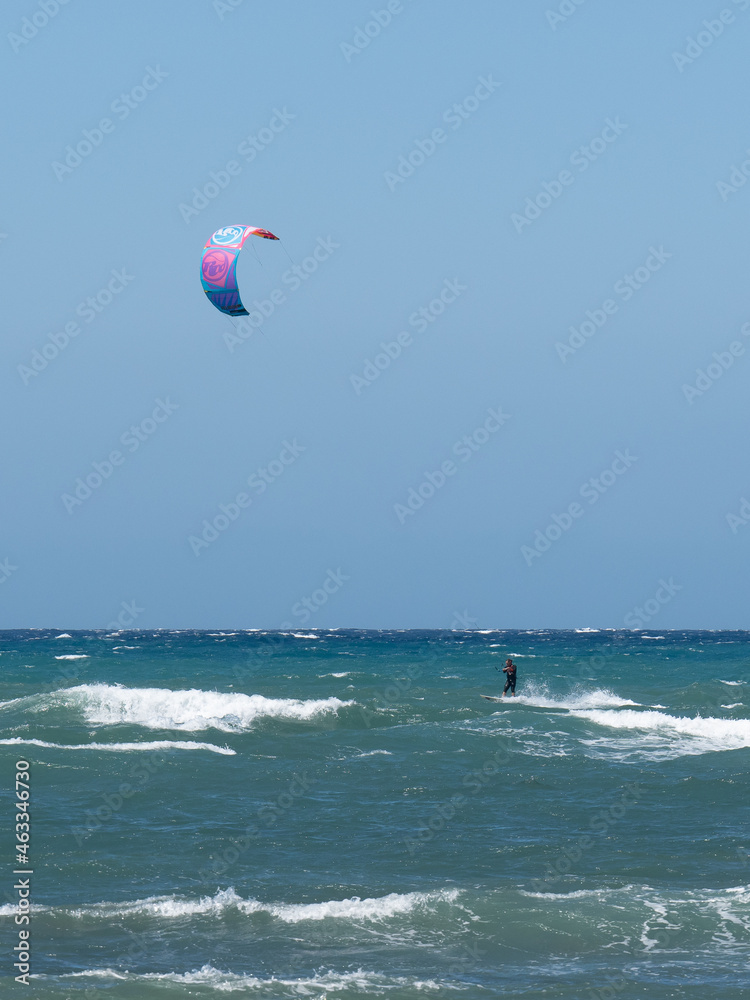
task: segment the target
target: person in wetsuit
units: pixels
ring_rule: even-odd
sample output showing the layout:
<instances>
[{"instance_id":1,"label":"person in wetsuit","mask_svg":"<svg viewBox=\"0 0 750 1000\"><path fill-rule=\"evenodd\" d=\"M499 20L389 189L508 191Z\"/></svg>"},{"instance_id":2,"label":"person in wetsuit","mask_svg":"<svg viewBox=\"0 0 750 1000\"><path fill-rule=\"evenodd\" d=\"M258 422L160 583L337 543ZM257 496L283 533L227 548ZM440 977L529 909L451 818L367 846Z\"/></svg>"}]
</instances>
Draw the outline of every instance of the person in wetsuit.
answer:
<instances>
[{"instance_id":1,"label":"person in wetsuit","mask_svg":"<svg viewBox=\"0 0 750 1000\"><path fill-rule=\"evenodd\" d=\"M515 697L516 676L516 666L510 658L508 658L502 672L506 672L506 682L502 696L503 698L510 688L513 697Z\"/></svg>"}]
</instances>

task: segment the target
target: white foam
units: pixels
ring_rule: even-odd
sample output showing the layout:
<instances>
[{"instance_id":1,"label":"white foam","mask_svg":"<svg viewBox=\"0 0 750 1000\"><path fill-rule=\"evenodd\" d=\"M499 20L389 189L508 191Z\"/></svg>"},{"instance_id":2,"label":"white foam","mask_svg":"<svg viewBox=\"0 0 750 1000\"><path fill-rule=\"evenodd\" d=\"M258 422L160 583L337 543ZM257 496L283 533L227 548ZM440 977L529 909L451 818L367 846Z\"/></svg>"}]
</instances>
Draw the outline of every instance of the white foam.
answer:
<instances>
[{"instance_id":1,"label":"white foam","mask_svg":"<svg viewBox=\"0 0 750 1000\"><path fill-rule=\"evenodd\" d=\"M292 632L292 636L298 638L319 639L324 638L316 634L308 633L295 633L297 632L293 633Z\"/></svg>"},{"instance_id":2,"label":"white foam","mask_svg":"<svg viewBox=\"0 0 750 1000\"><path fill-rule=\"evenodd\" d=\"M574 629L574 632L579 633L596 633L600 631L599 629L595 628L591 628L585 627L587 628L578 628Z\"/></svg>"},{"instance_id":3,"label":"white foam","mask_svg":"<svg viewBox=\"0 0 750 1000\"><path fill-rule=\"evenodd\" d=\"M357 897L341 900L335 900L309 904L282 904L267 907L268 911L278 919L286 923L296 923L309 920L340 919L351 921L371 921L383 920L401 914L408 913L419 907L428 907L436 902L452 902L457 898L459 890L454 889L428 893L415 892L406 894L392 893L384 897L361 899Z\"/></svg>"},{"instance_id":4,"label":"white foam","mask_svg":"<svg viewBox=\"0 0 750 1000\"><path fill-rule=\"evenodd\" d=\"M355 971L339 973L333 971L319 972L310 977L287 979L275 977L261 979L254 975L226 972L207 964L200 968L184 973L124 973L109 969L90 969L78 972L65 973L55 978L109 978L134 982L158 982L208 986L220 992L247 992L252 989L261 989L263 997L289 998L310 997L316 1000L325 1000L325 995L320 995L319 990L342 992L358 990L369 995L382 995L383 991L404 990L430 991L447 990L463 990L463 985L454 981L440 982L430 979L420 980L359 969ZM45 980L47 976L36 974L34 979Z\"/></svg>"},{"instance_id":5,"label":"white foam","mask_svg":"<svg viewBox=\"0 0 750 1000\"><path fill-rule=\"evenodd\" d=\"M54 638L56 639L72 638L72 637L69 633L63 633L59 635Z\"/></svg>"},{"instance_id":6,"label":"white foam","mask_svg":"<svg viewBox=\"0 0 750 1000\"><path fill-rule=\"evenodd\" d=\"M365 921L381 921L422 908L430 909L438 903L453 903L459 894L459 890L453 889L426 893L416 892L405 894L392 893L383 897L362 899L358 897L303 904L285 903L271 904L252 899L242 899L232 887L220 890L213 896L189 899L172 896L149 897L145 899L118 903L103 902L64 911L75 917L120 918L126 916L140 916L173 919L189 916L207 914L215 915L232 909L247 915L264 913L283 923L294 924L307 921L338 920L355 923Z\"/></svg>"},{"instance_id":7,"label":"white foam","mask_svg":"<svg viewBox=\"0 0 750 1000\"><path fill-rule=\"evenodd\" d=\"M156 688L128 688L117 685L91 684L62 689L49 696L55 702L80 711L88 723L96 725L131 724L153 729L170 729L195 731L212 728L227 732L245 732L262 718L280 718L308 720L353 704L334 697L314 700L277 699L261 696L198 690L176 690Z\"/></svg>"},{"instance_id":8,"label":"white foam","mask_svg":"<svg viewBox=\"0 0 750 1000\"><path fill-rule=\"evenodd\" d=\"M319 675L320 678L327 677L333 677L338 679L350 676L351 672L347 671L348 672L327 673L329 674Z\"/></svg>"},{"instance_id":9,"label":"white foam","mask_svg":"<svg viewBox=\"0 0 750 1000\"><path fill-rule=\"evenodd\" d=\"M65 654L61 655L56 655L55 658L57 660L76 660L85 658L89 658L89 654Z\"/></svg>"},{"instance_id":10,"label":"white foam","mask_svg":"<svg viewBox=\"0 0 750 1000\"><path fill-rule=\"evenodd\" d=\"M720 680L721 683L731 686L742 686L746 682L738 681L734 681Z\"/></svg>"},{"instance_id":11,"label":"white foam","mask_svg":"<svg viewBox=\"0 0 750 1000\"><path fill-rule=\"evenodd\" d=\"M587 709L634 706L640 704L629 699L623 699L607 689L595 689L590 691L576 690L565 696L550 695L544 687L539 688L532 684L525 689L528 693L518 694L515 699L512 698L508 701L529 705L533 707L564 709L572 711Z\"/></svg>"},{"instance_id":12,"label":"white foam","mask_svg":"<svg viewBox=\"0 0 750 1000\"><path fill-rule=\"evenodd\" d=\"M534 892L523 890L519 890L521 895L534 898L545 899L568 900L590 898L601 898L613 891L624 892L629 891L635 887L629 885L617 890L613 890L606 888L575 890L567 893L541 892Z\"/></svg>"},{"instance_id":13,"label":"white foam","mask_svg":"<svg viewBox=\"0 0 750 1000\"><path fill-rule=\"evenodd\" d=\"M26 739L19 737L0 739L0 745L32 745L40 747L67 750L94 750L120 752L169 749L188 750L206 750L225 755L235 755L236 751L227 747L221 747L209 743L165 740L124 743L94 743L75 745L52 743L34 739Z\"/></svg>"},{"instance_id":14,"label":"white foam","mask_svg":"<svg viewBox=\"0 0 750 1000\"><path fill-rule=\"evenodd\" d=\"M750 746L750 720L736 720L696 717L692 718L678 717L655 711L576 711L571 714L607 728L631 731L643 731L645 740L656 737L661 745L650 744L654 750L669 750L667 755L698 754L707 752L737 749ZM620 745L618 749L627 749Z\"/></svg>"},{"instance_id":15,"label":"white foam","mask_svg":"<svg viewBox=\"0 0 750 1000\"><path fill-rule=\"evenodd\" d=\"M28 700L31 696L21 696L23 697L16 698L6 701L0 703L0 709L12 706ZM29 664L24 666L30 666Z\"/></svg>"},{"instance_id":16,"label":"white foam","mask_svg":"<svg viewBox=\"0 0 750 1000\"><path fill-rule=\"evenodd\" d=\"M129 974L114 970L110 968L104 968L100 969L92 969L69 973L62 974L59 978L81 978L85 977L100 978L111 978L123 980L129 978ZM48 977L38 974L32 978L44 979Z\"/></svg>"}]
</instances>

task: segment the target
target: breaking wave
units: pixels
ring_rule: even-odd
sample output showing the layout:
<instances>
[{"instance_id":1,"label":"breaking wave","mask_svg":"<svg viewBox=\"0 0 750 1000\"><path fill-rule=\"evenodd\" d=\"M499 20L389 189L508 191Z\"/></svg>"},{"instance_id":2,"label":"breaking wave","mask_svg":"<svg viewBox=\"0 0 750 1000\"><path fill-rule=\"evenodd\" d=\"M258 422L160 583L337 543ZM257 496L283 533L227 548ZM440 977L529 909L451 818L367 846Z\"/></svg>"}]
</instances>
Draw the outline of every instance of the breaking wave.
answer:
<instances>
[{"instance_id":1,"label":"breaking wave","mask_svg":"<svg viewBox=\"0 0 750 1000\"><path fill-rule=\"evenodd\" d=\"M264 903L252 898L244 899L232 887L217 891L213 896L186 898L169 895L124 902L103 902L75 908L54 910L81 919L108 919L138 916L159 919L175 919L198 915L219 916L232 910L247 915L261 913L286 924L294 924L307 921L338 920L354 923L365 921L381 921L420 909L430 911L437 905L454 903L460 893L458 889L440 890L432 892L393 893L380 897L362 899L358 897L304 904L282 903ZM51 912L51 907L33 906L34 912ZM0 907L0 915L7 909L16 912L9 903L7 907Z\"/></svg>"},{"instance_id":2,"label":"breaking wave","mask_svg":"<svg viewBox=\"0 0 750 1000\"><path fill-rule=\"evenodd\" d=\"M577 711L570 713L603 727L640 735L640 741L608 743L613 750L628 751L646 750L653 756L668 757L738 749L750 746L750 720L745 719L735 720L706 717L679 717L656 711L595 711ZM590 741L592 745L607 746L607 740Z\"/></svg>"},{"instance_id":3,"label":"breaking wave","mask_svg":"<svg viewBox=\"0 0 750 1000\"><path fill-rule=\"evenodd\" d=\"M244 732L264 718L308 720L327 713L332 713L354 703L334 698L307 700L268 698L263 696L198 690L177 690L154 688L128 688L117 685L99 684L86 684L57 691L48 697L55 703L81 712L88 724L99 725L131 724L152 729L198 731L212 728L226 732Z\"/></svg>"},{"instance_id":4,"label":"breaking wave","mask_svg":"<svg viewBox=\"0 0 750 1000\"><path fill-rule=\"evenodd\" d=\"M61 744L48 742L36 739L26 739L19 737L0 739L0 745L30 745L45 748L68 750L94 750L120 752L164 750L170 749L187 750L205 750L224 755L235 755L236 751L230 748L202 742L176 741L165 740L122 743Z\"/></svg>"}]
</instances>

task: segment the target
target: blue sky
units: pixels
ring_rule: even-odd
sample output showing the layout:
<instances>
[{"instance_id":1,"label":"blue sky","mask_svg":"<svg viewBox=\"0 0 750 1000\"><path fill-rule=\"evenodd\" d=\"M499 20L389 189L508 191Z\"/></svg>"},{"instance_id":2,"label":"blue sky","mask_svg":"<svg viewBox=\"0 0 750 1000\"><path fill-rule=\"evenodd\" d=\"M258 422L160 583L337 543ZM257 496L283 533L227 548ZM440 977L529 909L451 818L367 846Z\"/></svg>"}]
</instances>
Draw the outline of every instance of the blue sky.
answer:
<instances>
[{"instance_id":1,"label":"blue sky","mask_svg":"<svg viewBox=\"0 0 750 1000\"><path fill-rule=\"evenodd\" d=\"M750 358L748 270L750 135L746 73L750 2L617 3L603 0L352 3L170 2L23 2L2 11L5 143L0 148L5 195L0 221L4 316L2 346L3 469L0 610L1 627L106 627L115 620L141 627L452 627L458 614L475 627L618 627L636 622L648 629L746 627L750 518L746 402ZM198 279L201 248L214 229L231 224L265 226L283 239L247 244L238 267L244 303L269 313L249 337L207 303Z\"/></svg>"}]
</instances>

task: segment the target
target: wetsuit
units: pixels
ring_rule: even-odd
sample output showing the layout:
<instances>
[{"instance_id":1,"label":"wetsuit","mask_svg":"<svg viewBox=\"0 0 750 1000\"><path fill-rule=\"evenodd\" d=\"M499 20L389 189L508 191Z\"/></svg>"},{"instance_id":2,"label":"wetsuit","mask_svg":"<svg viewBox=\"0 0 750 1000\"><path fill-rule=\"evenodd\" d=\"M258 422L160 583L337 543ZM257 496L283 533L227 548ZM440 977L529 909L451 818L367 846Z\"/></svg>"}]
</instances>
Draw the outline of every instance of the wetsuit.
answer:
<instances>
[{"instance_id":1,"label":"wetsuit","mask_svg":"<svg viewBox=\"0 0 750 1000\"><path fill-rule=\"evenodd\" d=\"M515 665L510 669L506 670L507 678L503 693L504 695L510 689L513 694L515 693L516 679L516 668Z\"/></svg>"}]
</instances>

